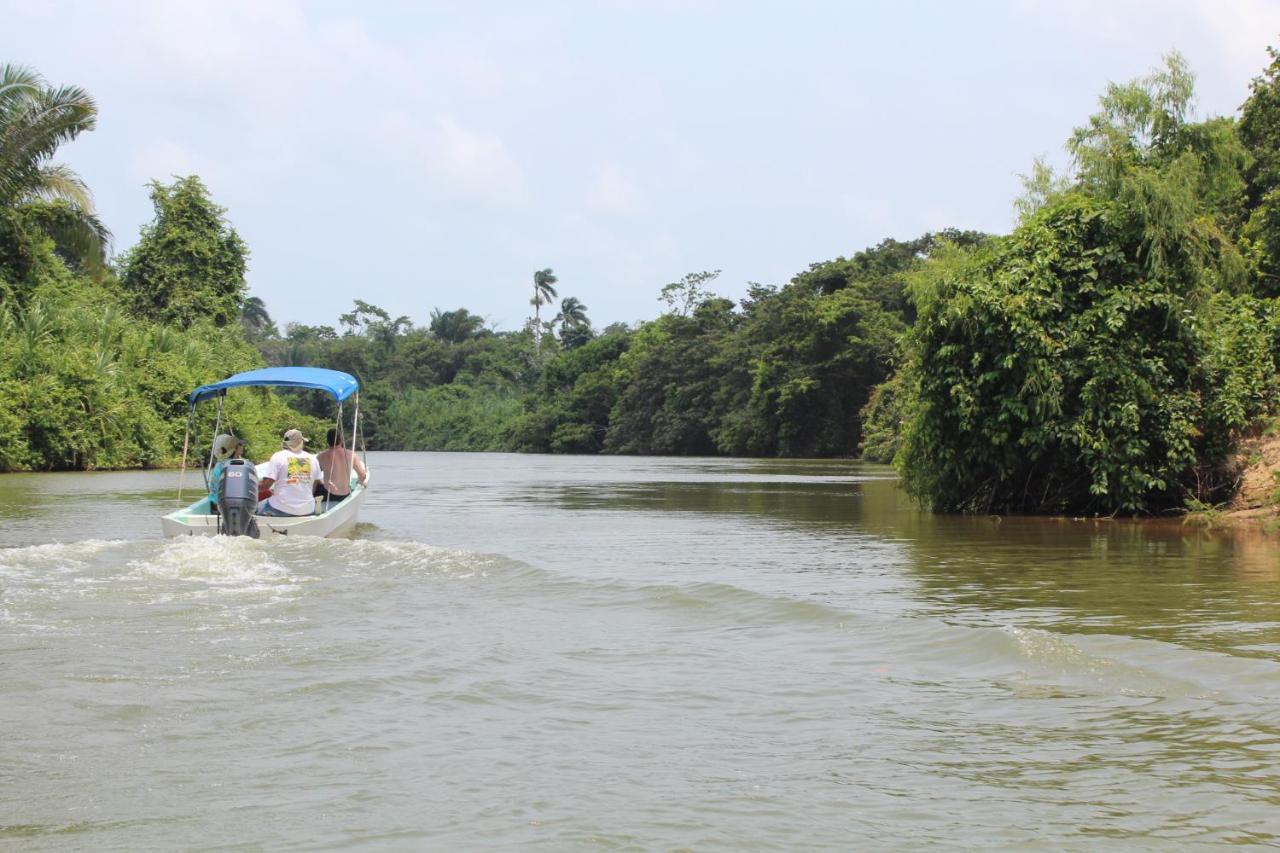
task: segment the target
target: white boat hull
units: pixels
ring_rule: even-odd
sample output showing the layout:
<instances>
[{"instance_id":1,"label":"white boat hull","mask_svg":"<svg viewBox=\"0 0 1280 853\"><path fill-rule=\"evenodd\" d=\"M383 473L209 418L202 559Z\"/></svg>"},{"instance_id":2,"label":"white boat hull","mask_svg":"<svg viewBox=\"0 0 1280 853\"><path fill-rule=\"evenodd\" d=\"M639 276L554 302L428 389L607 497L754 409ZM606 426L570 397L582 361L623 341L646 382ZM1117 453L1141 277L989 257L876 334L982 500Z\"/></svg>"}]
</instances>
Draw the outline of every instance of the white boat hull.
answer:
<instances>
[{"instance_id":1,"label":"white boat hull","mask_svg":"<svg viewBox=\"0 0 1280 853\"><path fill-rule=\"evenodd\" d=\"M256 516L261 538L266 539L281 535L294 535L328 537L339 537L351 535L358 521L359 510L366 493L366 487L355 484L349 497L321 514L293 517L270 516L260 515ZM212 536L218 533L218 515L209 514L208 498L204 497L188 506L163 516L161 520L164 536L169 538L185 536Z\"/></svg>"}]
</instances>

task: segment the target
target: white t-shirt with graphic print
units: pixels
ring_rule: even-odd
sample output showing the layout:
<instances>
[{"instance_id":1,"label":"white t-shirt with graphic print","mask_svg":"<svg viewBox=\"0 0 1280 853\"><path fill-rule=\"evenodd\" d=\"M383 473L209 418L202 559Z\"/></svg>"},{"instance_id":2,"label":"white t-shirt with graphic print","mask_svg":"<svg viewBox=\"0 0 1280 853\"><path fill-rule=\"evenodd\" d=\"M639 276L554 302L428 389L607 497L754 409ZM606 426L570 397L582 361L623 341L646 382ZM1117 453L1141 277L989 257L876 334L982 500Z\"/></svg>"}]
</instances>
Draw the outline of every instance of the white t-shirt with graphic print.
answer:
<instances>
[{"instance_id":1,"label":"white t-shirt with graphic print","mask_svg":"<svg viewBox=\"0 0 1280 853\"><path fill-rule=\"evenodd\" d=\"M268 501L275 509L293 515L311 515L315 509L313 490L314 483L323 481L323 473L316 455L306 452L298 452L282 449L274 454L268 462L264 476L273 479L272 493Z\"/></svg>"}]
</instances>

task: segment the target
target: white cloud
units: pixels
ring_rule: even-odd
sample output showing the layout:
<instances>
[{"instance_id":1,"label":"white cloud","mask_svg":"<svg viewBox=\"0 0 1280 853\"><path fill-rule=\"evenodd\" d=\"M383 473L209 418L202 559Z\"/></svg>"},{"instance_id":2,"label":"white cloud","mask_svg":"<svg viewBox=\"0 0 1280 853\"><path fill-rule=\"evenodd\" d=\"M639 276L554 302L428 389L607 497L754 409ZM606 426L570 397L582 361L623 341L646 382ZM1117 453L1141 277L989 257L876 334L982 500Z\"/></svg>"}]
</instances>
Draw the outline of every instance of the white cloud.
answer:
<instances>
[{"instance_id":1,"label":"white cloud","mask_svg":"<svg viewBox=\"0 0 1280 853\"><path fill-rule=\"evenodd\" d=\"M632 216L641 212L645 208L640 190L634 181L616 164L606 162L597 166L594 177L585 197L585 206L590 212L608 216Z\"/></svg>"},{"instance_id":2,"label":"white cloud","mask_svg":"<svg viewBox=\"0 0 1280 853\"><path fill-rule=\"evenodd\" d=\"M1241 85L1261 73L1269 61L1265 48L1280 36L1280 4L1272 0L1074 0L1070 3L1045 2L1041 0L1009 0L1009 8L1017 15L1070 31L1075 40L1089 41L1121 55L1134 52L1135 34L1141 34L1143 43L1161 45L1160 54L1175 49L1186 55L1198 77L1198 91L1206 113L1219 114L1232 111L1248 96ZM1154 64L1155 57L1144 57L1149 66ZM1135 69L1135 77L1147 69Z\"/></svg>"},{"instance_id":3,"label":"white cloud","mask_svg":"<svg viewBox=\"0 0 1280 853\"><path fill-rule=\"evenodd\" d=\"M435 150L428 149L425 165L428 173L465 198L496 203L517 204L527 200L527 186L523 173L509 153L503 141L494 133L469 129L451 116L438 116L435 122Z\"/></svg>"},{"instance_id":4,"label":"white cloud","mask_svg":"<svg viewBox=\"0 0 1280 853\"><path fill-rule=\"evenodd\" d=\"M132 175L140 183L155 179L166 182L175 176L199 175L207 185L224 185L229 176L228 171L213 161L200 155L181 143L168 139L156 139L139 148L132 156Z\"/></svg>"},{"instance_id":5,"label":"white cloud","mask_svg":"<svg viewBox=\"0 0 1280 853\"><path fill-rule=\"evenodd\" d=\"M403 112L395 112L381 118L376 133L381 149L408 169L409 173L425 176L460 200L506 206L520 206L528 200L528 187L523 171L509 152L504 142L495 132L467 128L455 117L443 114L424 120Z\"/></svg>"},{"instance_id":6,"label":"white cloud","mask_svg":"<svg viewBox=\"0 0 1280 853\"><path fill-rule=\"evenodd\" d=\"M1191 7L1203 30L1217 43L1219 61L1236 76L1251 79L1260 74L1269 61L1265 49L1267 45L1275 43L1280 34L1280 5L1271 0L1193 0Z\"/></svg>"}]
</instances>

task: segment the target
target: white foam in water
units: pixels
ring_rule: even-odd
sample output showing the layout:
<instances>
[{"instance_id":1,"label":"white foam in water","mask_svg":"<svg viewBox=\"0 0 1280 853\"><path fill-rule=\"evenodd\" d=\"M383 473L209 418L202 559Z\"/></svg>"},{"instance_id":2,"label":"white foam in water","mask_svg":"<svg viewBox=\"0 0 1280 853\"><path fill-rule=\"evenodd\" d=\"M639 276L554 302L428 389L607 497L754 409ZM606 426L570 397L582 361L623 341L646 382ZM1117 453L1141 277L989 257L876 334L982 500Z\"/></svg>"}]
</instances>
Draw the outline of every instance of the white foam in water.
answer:
<instances>
[{"instance_id":1,"label":"white foam in water","mask_svg":"<svg viewBox=\"0 0 1280 853\"><path fill-rule=\"evenodd\" d=\"M275 586L281 581L305 579L291 576L289 570L276 559L272 548L260 542L242 537L188 537L165 542L156 553L146 558L130 561L131 577L231 585L237 587L265 583Z\"/></svg>"},{"instance_id":2,"label":"white foam in water","mask_svg":"<svg viewBox=\"0 0 1280 853\"><path fill-rule=\"evenodd\" d=\"M438 573L464 579L476 576L486 577L489 570L505 558L480 553L451 549L410 541L356 540L315 540L316 546L328 549L328 553L339 558L350 566L371 569Z\"/></svg>"},{"instance_id":3,"label":"white foam in water","mask_svg":"<svg viewBox=\"0 0 1280 853\"><path fill-rule=\"evenodd\" d=\"M1005 626L1000 631L1014 639L1020 654L1045 675L1077 683L1084 682L1112 694L1168 698L1185 697L1223 697L1235 684L1276 683L1277 668L1274 662L1244 658L1212 651L1190 649L1153 640L1107 635L1074 635L1070 637L1036 628Z\"/></svg>"},{"instance_id":4,"label":"white foam in water","mask_svg":"<svg viewBox=\"0 0 1280 853\"><path fill-rule=\"evenodd\" d=\"M210 590L237 593L268 591L283 592L299 584L319 579L313 575L328 575L336 566L361 575L404 574L433 574L461 580L487 574L490 567L501 562L502 558L477 553L447 549L409 541L371 541L305 537L256 540L243 537L188 537L167 541L129 563L129 578L193 584Z\"/></svg>"},{"instance_id":5,"label":"white foam in water","mask_svg":"<svg viewBox=\"0 0 1280 853\"><path fill-rule=\"evenodd\" d=\"M75 571L83 569L96 556L109 549L129 545L122 540L87 540L73 543L52 543L14 548L0 549L0 576L30 576L34 569L45 575L50 571Z\"/></svg>"}]
</instances>

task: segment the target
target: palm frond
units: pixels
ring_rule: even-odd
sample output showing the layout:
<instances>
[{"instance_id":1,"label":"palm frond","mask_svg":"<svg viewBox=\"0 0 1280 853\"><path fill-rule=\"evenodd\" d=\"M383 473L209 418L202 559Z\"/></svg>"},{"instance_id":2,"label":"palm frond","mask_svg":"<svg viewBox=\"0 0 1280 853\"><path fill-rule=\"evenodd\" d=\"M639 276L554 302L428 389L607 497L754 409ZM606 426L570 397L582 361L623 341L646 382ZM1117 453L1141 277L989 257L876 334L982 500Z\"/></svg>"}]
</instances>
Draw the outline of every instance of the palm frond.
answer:
<instances>
[{"instance_id":1,"label":"palm frond","mask_svg":"<svg viewBox=\"0 0 1280 853\"><path fill-rule=\"evenodd\" d=\"M193 339L187 341L182 352L182 357L188 368L194 371L198 370L210 363L209 351L201 341Z\"/></svg>"},{"instance_id":2,"label":"palm frond","mask_svg":"<svg viewBox=\"0 0 1280 853\"><path fill-rule=\"evenodd\" d=\"M81 177L66 165L52 164L41 168L38 173L39 182L25 189L21 198L17 199L18 203L33 200L56 201L65 201L91 214L94 210L92 193Z\"/></svg>"},{"instance_id":3,"label":"palm frond","mask_svg":"<svg viewBox=\"0 0 1280 853\"><path fill-rule=\"evenodd\" d=\"M25 369L31 369L36 365L42 353L53 341L57 323L55 313L50 311L43 302L35 302L28 305L18 318L15 325L20 348L19 359L19 366Z\"/></svg>"},{"instance_id":4,"label":"palm frond","mask_svg":"<svg viewBox=\"0 0 1280 853\"><path fill-rule=\"evenodd\" d=\"M92 98L80 87L65 87L56 90L42 89L31 93L24 83L10 87L11 96L0 111L0 202L11 201L40 183L43 164L61 145L74 139L82 132L93 129L96 124L97 107Z\"/></svg>"},{"instance_id":5,"label":"palm frond","mask_svg":"<svg viewBox=\"0 0 1280 853\"><path fill-rule=\"evenodd\" d=\"M160 353L169 353L177 346L177 336L169 326L160 325L153 328L148 335L149 350Z\"/></svg>"},{"instance_id":6,"label":"palm frond","mask_svg":"<svg viewBox=\"0 0 1280 853\"><path fill-rule=\"evenodd\" d=\"M25 67L11 64L2 64L0 68L0 115L12 105L36 94L47 85L43 77L33 70Z\"/></svg>"},{"instance_id":7,"label":"palm frond","mask_svg":"<svg viewBox=\"0 0 1280 853\"><path fill-rule=\"evenodd\" d=\"M116 355L113 351L104 348L96 351L91 368L96 381L102 386L109 387L117 376L119 371L119 365Z\"/></svg>"},{"instance_id":8,"label":"palm frond","mask_svg":"<svg viewBox=\"0 0 1280 853\"><path fill-rule=\"evenodd\" d=\"M28 201L23 206L24 215L53 240L56 250L68 261L81 265L86 269L96 271L102 267L111 241L111 234L95 213L82 208L67 200L53 201Z\"/></svg>"}]
</instances>

